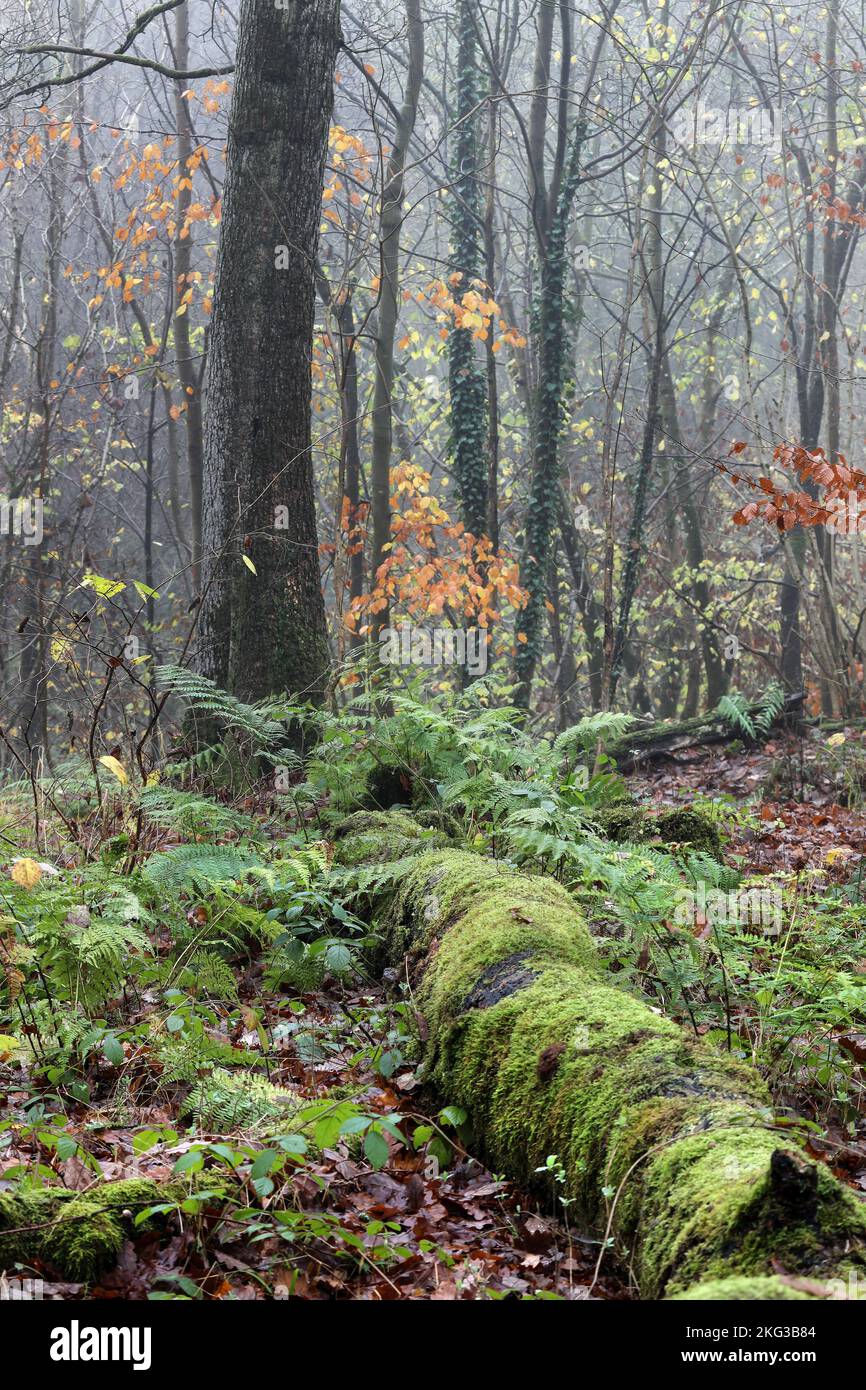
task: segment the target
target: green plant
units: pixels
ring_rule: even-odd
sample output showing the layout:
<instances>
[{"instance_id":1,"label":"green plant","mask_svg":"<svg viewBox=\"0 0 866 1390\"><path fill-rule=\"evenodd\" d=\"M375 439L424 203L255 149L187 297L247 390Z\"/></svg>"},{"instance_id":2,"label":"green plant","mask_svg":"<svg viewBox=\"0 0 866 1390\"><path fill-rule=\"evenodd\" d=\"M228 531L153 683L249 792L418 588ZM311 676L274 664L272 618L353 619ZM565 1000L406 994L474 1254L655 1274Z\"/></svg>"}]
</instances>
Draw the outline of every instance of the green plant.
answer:
<instances>
[{"instance_id":1,"label":"green plant","mask_svg":"<svg viewBox=\"0 0 866 1390\"><path fill-rule=\"evenodd\" d=\"M732 692L721 696L717 709L735 731L744 734L754 741L767 734L772 725L784 709L785 700L784 689L776 682L772 682L759 698L755 712L751 712L749 703L745 696L737 692Z\"/></svg>"},{"instance_id":2,"label":"green plant","mask_svg":"<svg viewBox=\"0 0 866 1390\"><path fill-rule=\"evenodd\" d=\"M251 870L261 868L263 864L262 855L250 847L203 844L179 845L152 855L142 869L142 879L153 889L163 893L175 893L182 891L206 893L215 888L233 883Z\"/></svg>"},{"instance_id":3,"label":"green plant","mask_svg":"<svg viewBox=\"0 0 866 1390\"><path fill-rule=\"evenodd\" d=\"M230 833L253 834L256 826L250 817L200 792L184 790L161 783L146 786L140 793L139 803L144 819L153 826L168 829L186 839L209 836L216 839Z\"/></svg>"},{"instance_id":4,"label":"green plant","mask_svg":"<svg viewBox=\"0 0 866 1390\"><path fill-rule=\"evenodd\" d=\"M156 667L155 676L158 688L179 698L193 715L202 717L215 725L223 736L230 733L249 742L255 752L274 747L285 735L281 703L274 701L265 701L253 704L242 701L220 688L211 680L188 669L175 665L167 664Z\"/></svg>"}]
</instances>

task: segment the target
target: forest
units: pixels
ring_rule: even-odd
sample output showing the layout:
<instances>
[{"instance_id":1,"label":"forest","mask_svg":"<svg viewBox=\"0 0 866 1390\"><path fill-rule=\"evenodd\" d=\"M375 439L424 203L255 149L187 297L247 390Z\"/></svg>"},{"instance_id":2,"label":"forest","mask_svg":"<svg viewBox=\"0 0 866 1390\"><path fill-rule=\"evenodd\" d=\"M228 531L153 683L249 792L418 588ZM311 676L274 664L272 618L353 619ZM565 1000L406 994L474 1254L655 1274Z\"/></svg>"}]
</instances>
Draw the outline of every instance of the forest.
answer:
<instances>
[{"instance_id":1,"label":"forest","mask_svg":"<svg viewBox=\"0 0 866 1390\"><path fill-rule=\"evenodd\" d=\"M80 1303L123 1322L118 1304L432 1301L589 1302L607 1330L649 1302L706 1327L762 1301L811 1304L772 1316L791 1360L816 1360L807 1332L826 1305L866 1299L866 402L866 16L833 0L452 0L0 0L0 1302ZM51 1359L100 1359L98 1334L75 1323Z\"/></svg>"}]
</instances>

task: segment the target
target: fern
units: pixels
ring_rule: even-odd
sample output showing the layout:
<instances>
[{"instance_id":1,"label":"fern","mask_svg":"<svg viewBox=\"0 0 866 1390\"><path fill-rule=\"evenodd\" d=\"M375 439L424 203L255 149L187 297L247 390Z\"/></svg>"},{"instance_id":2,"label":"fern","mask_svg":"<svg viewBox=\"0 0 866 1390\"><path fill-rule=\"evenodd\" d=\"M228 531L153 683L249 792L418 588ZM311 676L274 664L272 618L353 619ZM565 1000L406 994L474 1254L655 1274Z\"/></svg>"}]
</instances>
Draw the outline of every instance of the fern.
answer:
<instances>
[{"instance_id":1,"label":"fern","mask_svg":"<svg viewBox=\"0 0 866 1390\"><path fill-rule=\"evenodd\" d=\"M155 785L143 788L140 797L140 806L146 820L155 826L170 828L186 838L207 835L216 838L231 832L252 832L255 828L252 820L247 816L200 793L185 791L164 785Z\"/></svg>"},{"instance_id":2,"label":"fern","mask_svg":"<svg viewBox=\"0 0 866 1390\"><path fill-rule=\"evenodd\" d=\"M182 1113L190 1115L201 1128L222 1135L237 1129L253 1129L293 1113L299 1108L298 1098L292 1093L278 1088L259 1075L237 1074L218 1067L194 1083L182 1105Z\"/></svg>"},{"instance_id":3,"label":"fern","mask_svg":"<svg viewBox=\"0 0 866 1390\"><path fill-rule=\"evenodd\" d=\"M225 960L213 950L197 950L192 954L187 967L192 973L198 994L204 997L237 1003L238 999L238 987L234 972Z\"/></svg>"},{"instance_id":4,"label":"fern","mask_svg":"<svg viewBox=\"0 0 866 1390\"><path fill-rule=\"evenodd\" d=\"M155 889L165 892L194 891L205 893L221 885L233 883L251 870L263 868L261 856L248 848L221 845L195 844L182 845L151 855L142 870L142 878Z\"/></svg>"},{"instance_id":5,"label":"fern","mask_svg":"<svg viewBox=\"0 0 866 1390\"><path fill-rule=\"evenodd\" d=\"M756 742L760 736L768 733L772 725L784 709L785 695L781 686L774 681L760 697L753 717L745 696L737 692L732 692L721 697L717 710L735 731L745 734Z\"/></svg>"},{"instance_id":6,"label":"fern","mask_svg":"<svg viewBox=\"0 0 866 1390\"><path fill-rule=\"evenodd\" d=\"M777 682L773 682L761 696L760 705L755 721L756 728L765 735L785 708L785 693L783 689Z\"/></svg>"},{"instance_id":7,"label":"fern","mask_svg":"<svg viewBox=\"0 0 866 1390\"><path fill-rule=\"evenodd\" d=\"M623 737L635 722L633 716L628 714L601 711L585 717L558 736L553 745L554 753L558 756L572 757L575 752L595 753L599 746L603 748Z\"/></svg>"},{"instance_id":8,"label":"fern","mask_svg":"<svg viewBox=\"0 0 866 1390\"><path fill-rule=\"evenodd\" d=\"M150 955L150 946L143 927L151 920L139 897L125 881L109 876L100 864L89 868L81 881L66 875L45 875L34 889L23 889L11 883L4 894L7 908L15 915L7 918L11 934L4 936L3 969L0 975L12 992L20 987L29 970L36 970L40 992L48 981L53 996L92 1011L121 989L134 962Z\"/></svg>"},{"instance_id":9,"label":"fern","mask_svg":"<svg viewBox=\"0 0 866 1390\"><path fill-rule=\"evenodd\" d=\"M717 707L718 711L735 731L746 734L750 739L755 739L756 735L755 725L750 715L746 699L741 693L733 692L722 696Z\"/></svg>"},{"instance_id":10,"label":"fern","mask_svg":"<svg viewBox=\"0 0 866 1390\"><path fill-rule=\"evenodd\" d=\"M243 702L236 697L222 690L209 678L175 665L163 665L156 668L155 676L158 687L180 697L193 715L200 715L218 724L223 732L229 731L252 742L257 751L275 748L285 735L280 706L274 701L266 701L253 704Z\"/></svg>"},{"instance_id":11,"label":"fern","mask_svg":"<svg viewBox=\"0 0 866 1390\"><path fill-rule=\"evenodd\" d=\"M231 1044L210 1037L203 1029L194 1033L167 1038L158 1038L155 1045L156 1054L161 1068L161 1078L163 1082L192 1083L201 1078L202 1074L212 1072L217 1066L232 1067L260 1065L261 1059L260 1055L251 1051L234 1048Z\"/></svg>"},{"instance_id":12,"label":"fern","mask_svg":"<svg viewBox=\"0 0 866 1390\"><path fill-rule=\"evenodd\" d=\"M412 857L399 861L351 866L332 866L329 878L330 885L339 892L343 901L348 904L376 897L396 885L413 867Z\"/></svg>"},{"instance_id":13,"label":"fern","mask_svg":"<svg viewBox=\"0 0 866 1390\"><path fill-rule=\"evenodd\" d=\"M72 1001L80 1001L88 1010L102 1003L120 988L128 973L131 955L146 956L150 951L150 945L144 932L134 922L117 917L95 917L87 910L80 925L69 921L45 923L35 934L35 943L42 962L42 969Z\"/></svg>"}]
</instances>

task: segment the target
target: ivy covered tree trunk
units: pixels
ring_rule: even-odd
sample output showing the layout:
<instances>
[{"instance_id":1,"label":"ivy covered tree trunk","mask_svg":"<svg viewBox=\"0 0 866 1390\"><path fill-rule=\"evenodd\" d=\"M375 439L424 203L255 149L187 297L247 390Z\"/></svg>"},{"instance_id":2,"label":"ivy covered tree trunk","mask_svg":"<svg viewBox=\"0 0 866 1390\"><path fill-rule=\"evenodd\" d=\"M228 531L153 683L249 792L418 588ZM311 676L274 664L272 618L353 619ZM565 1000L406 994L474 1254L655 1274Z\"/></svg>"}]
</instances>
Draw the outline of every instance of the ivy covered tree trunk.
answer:
<instances>
[{"instance_id":1,"label":"ivy covered tree trunk","mask_svg":"<svg viewBox=\"0 0 866 1390\"><path fill-rule=\"evenodd\" d=\"M339 39L339 0L287 0L281 5L240 0L235 81L228 132L227 167L208 368L203 511L203 587L197 651L201 672L248 699L288 690L314 700L323 692L328 662L324 606L320 582L310 418L315 269L325 155L333 95L333 70Z\"/></svg>"},{"instance_id":2,"label":"ivy covered tree trunk","mask_svg":"<svg viewBox=\"0 0 866 1390\"><path fill-rule=\"evenodd\" d=\"M456 87L456 124L453 159L452 268L454 297L460 302L465 295L474 291L483 278L482 215L478 177L479 139L478 121L480 88L473 9L475 0L461 0L458 15L458 41ZM489 512L488 495L487 385L471 329L454 324L449 335L449 378L452 458L465 529L477 538L488 533Z\"/></svg>"},{"instance_id":3,"label":"ivy covered tree trunk","mask_svg":"<svg viewBox=\"0 0 866 1390\"><path fill-rule=\"evenodd\" d=\"M549 559L558 521L560 477L559 441L562 424L562 397L566 359L565 309L569 217L580 178L580 160L587 128L583 119L576 126L556 208L550 227L541 277L538 382L534 416L535 436L531 485L527 507L519 578L528 595L527 605L518 621L519 633L515 661L519 702L528 707L536 665L542 653Z\"/></svg>"},{"instance_id":4,"label":"ivy covered tree trunk","mask_svg":"<svg viewBox=\"0 0 866 1390\"><path fill-rule=\"evenodd\" d=\"M424 29L419 0L404 0L408 30L409 60L403 103L398 115L383 186L380 215L380 249L381 281L375 355L375 375L371 435L372 452L370 474L372 537L372 573L375 581L385 589L386 572L383 568L390 558L391 534L391 465L393 426L394 348L399 309L400 269L400 235L403 223L404 179L407 153L414 130L424 69ZM371 632L374 637L389 624L390 604L386 601L371 618Z\"/></svg>"},{"instance_id":5,"label":"ivy covered tree trunk","mask_svg":"<svg viewBox=\"0 0 866 1390\"><path fill-rule=\"evenodd\" d=\"M425 1074L443 1098L466 1109L477 1144L493 1169L530 1188L549 1183L549 1155L560 1176L556 1191L571 1201L570 1220L613 1244L645 1298L779 1299L805 1296L787 1277L840 1278L866 1270L866 1215L854 1195L823 1166L811 1163L790 1132L775 1127L768 1093L756 1071L689 1034L634 995L612 986L570 893L548 877L521 875L498 861L440 846L403 812L352 815L338 832L337 859L348 866L398 861L400 877L379 876L393 886L379 891L374 922L383 935L385 962L409 980L425 1048Z\"/></svg>"}]
</instances>

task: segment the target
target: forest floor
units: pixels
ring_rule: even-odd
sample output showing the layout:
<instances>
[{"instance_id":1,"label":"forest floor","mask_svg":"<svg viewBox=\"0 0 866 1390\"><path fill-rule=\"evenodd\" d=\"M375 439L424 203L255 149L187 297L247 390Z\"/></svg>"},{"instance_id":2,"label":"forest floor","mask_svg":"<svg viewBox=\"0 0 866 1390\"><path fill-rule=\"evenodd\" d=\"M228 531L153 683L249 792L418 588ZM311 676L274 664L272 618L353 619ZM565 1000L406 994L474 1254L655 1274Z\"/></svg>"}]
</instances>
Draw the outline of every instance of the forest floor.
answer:
<instances>
[{"instance_id":1,"label":"forest floor","mask_svg":"<svg viewBox=\"0 0 866 1390\"><path fill-rule=\"evenodd\" d=\"M143 1232L126 1243L117 1266L86 1293L97 1299L190 1298L425 1299L531 1298L628 1299L628 1273L599 1258L600 1246L569 1226L567 1205L558 1203L554 1173L547 1208L464 1153L443 1111L435 1111L411 1063L394 1047L395 1007L383 983L363 981L352 987L336 982L293 999L267 989L254 960L238 980L239 1009L225 1015L223 1041L253 1052L263 1047L269 1080L314 1102L328 1093L346 1094L370 1116L397 1117L406 1124L440 1130L454 1148L451 1165L440 1172L427 1153L389 1142L387 1159L376 1167L344 1137L337 1137L281 1181L298 1216L297 1236L287 1240L264 1222L216 1219L203 1241L200 1217L166 1239ZM664 806L686 805L695 795L751 801L749 822L736 826L725 853L745 876L780 875L823 885L850 883L866 856L866 812L839 803L837 786L804 776L797 749L775 742L756 752L691 749L659 770L629 777L629 788L642 802ZM167 1181L193 1145L208 1137L230 1150L231 1139L191 1133L182 1117L183 1083L163 1083L155 1056L144 1043L124 1057L124 1107L118 1107L115 1072L101 1110L98 1089L87 1105L67 1104L65 1133L73 1143L70 1157L33 1117L31 1088L23 1065L2 1072L8 1145L0 1151L0 1190L10 1186L3 1176L40 1163L47 1179L84 1192L96 1181L141 1176ZM855 1189L866 1190L866 1140L846 1110L792 1080L775 1085L774 1099L815 1124L811 1150ZM855 1063L866 1062L866 1036L839 1026L834 1037ZM129 1023L140 1025L159 1004L145 994L129 1001ZM75 1299L82 1287L46 1278L45 1298ZM760 799L759 793L773 787L779 779L778 799ZM866 940L854 971L866 974ZM383 1076L382 1055L392 1049L394 1062ZM156 947L167 954L172 944L167 938Z\"/></svg>"},{"instance_id":2,"label":"forest floor","mask_svg":"<svg viewBox=\"0 0 866 1390\"><path fill-rule=\"evenodd\" d=\"M587 1241L459 1149L447 1171L434 1175L425 1156L394 1145L385 1167L377 1171L341 1139L307 1160L289 1180L288 1202L311 1219L299 1227L298 1255L277 1236L262 1234L254 1222L208 1230L204 1242L195 1223L173 1238L143 1234L126 1243L117 1266L87 1290L91 1299L143 1299L160 1290L207 1298L404 1299L448 1300L513 1296L575 1299L628 1297L623 1281L604 1271L594 1278L599 1243ZM339 1086L351 1087L352 1099L368 1113L403 1117L411 1125L436 1125L436 1110L426 1110L413 1099L419 1084L410 1065L400 1066L387 1081L359 1059L359 1040L371 1056L389 1043L388 1005L381 985L351 991L339 986L303 997L303 1029L285 1049L284 1062L269 1068L271 1080L312 1101ZM179 1159L204 1137L228 1144L225 1135L185 1135L171 1087L160 1086L144 1053L127 1059L132 1095L157 1093L159 1100L128 1105L122 1125L115 1111L102 1117L94 1104L70 1110L65 1132L86 1156L59 1161L50 1148L40 1148L38 1126L25 1125L0 1162L0 1191L3 1169L37 1159L53 1168L53 1180L83 1192L93 1187L95 1163L105 1181L141 1176L168 1182ZM267 1030L298 1026L297 1008L273 995L267 1005ZM82 1298L82 1285L45 1281L45 1299ZM137 1153L135 1137L148 1129L168 1137ZM10 1110L30 1099L29 1092L9 1090L5 1098ZM259 1042L254 1030L229 1040L253 1049ZM261 984L252 977L245 981L262 1007Z\"/></svg>"},{"instance_id":3,"label":"forest floor","mask_svg":"<svg viewBox=\"0 0 866 1390\"><path fill-rule=\"evenodd\" d=\"M630 788L639 799L663 807L689 804L693 797L729 797L743 804L749 799L758 824L736 828L725 847L726 859L748 879L777 876L807 894L854 885L854 898L861 901L860 880L866 866L866 808L857 789L841 795L833 777L803 759L804 745L798 740L772 740L758 751L733 753L725 749L690 750L658 770L629 777ZM863 1119L862 1086L864 1073L857 1066L860 1100L853 1103L861 1118L853 1124L827 1096L802 1085L776 1086L773 1097L792 1112L810 1118L823 1133L811 1135L807 1147L844 1181L866 1193L866 1123ZM866 1064L866 1034L841 1025L833 1029L834 1039L855 1064ZM852 973L866 975L866 936L862 930L847 943L857 957Z\"/></svg>"}]
</instances>

